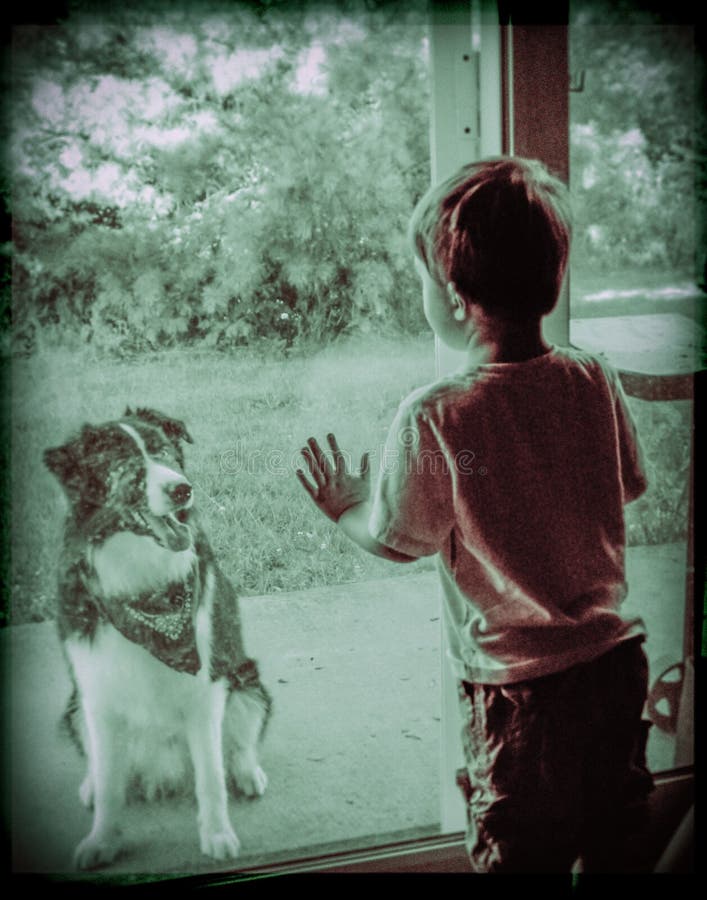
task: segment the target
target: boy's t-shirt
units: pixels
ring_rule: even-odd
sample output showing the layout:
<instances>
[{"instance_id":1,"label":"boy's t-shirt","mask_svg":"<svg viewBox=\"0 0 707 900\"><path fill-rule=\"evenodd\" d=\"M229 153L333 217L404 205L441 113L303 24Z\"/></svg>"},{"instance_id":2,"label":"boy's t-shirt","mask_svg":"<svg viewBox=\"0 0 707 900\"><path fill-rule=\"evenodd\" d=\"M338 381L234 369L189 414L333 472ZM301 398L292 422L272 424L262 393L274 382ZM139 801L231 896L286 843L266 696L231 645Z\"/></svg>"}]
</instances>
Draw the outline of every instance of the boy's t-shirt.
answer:
<instances>
[{"instance_id":1,"label":"boy's t-shirt","mask_svg":"<svg viewBox=\"0 0 707 900\"><path fill-rule=\"evenodd\" d=\"M409 395L402 403L390 429L373 499L369 531L379 542L415 558L437 553L444 598L443 608L450 655L458 677L472 682L500 684L540 677L595 658L622 641L646 633L641 619L623 617L619 608L627 592L624 563L625 539L623 505L643 493L647 485L637 434L616 372L605 362L584 351L553 347L548 353L524 362L487 364L442 379Z\"/></svg>"}]
</instances>

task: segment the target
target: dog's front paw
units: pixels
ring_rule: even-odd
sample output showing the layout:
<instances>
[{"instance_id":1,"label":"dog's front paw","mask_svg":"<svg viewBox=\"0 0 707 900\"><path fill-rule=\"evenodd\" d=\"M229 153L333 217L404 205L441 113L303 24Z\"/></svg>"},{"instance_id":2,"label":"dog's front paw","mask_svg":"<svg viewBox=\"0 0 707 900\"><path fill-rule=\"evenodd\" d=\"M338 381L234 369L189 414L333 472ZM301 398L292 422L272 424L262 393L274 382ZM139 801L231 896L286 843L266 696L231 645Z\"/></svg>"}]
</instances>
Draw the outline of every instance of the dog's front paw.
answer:
<instances>
[{"instance_id":1,"label":"dog's front paw","mask_svg":"<svg viewBox=\"0 0 707 900\"><path fill-rule=\"evenodd\" d=\"M235 760L233 766L232 773L233 781L237 790L247 797L252 798L262 796L264 793L268 784L268 779L266 774L260 766L254 762L246 762L242 760Z\"/></svg>"},{"instance_id":2,"label":"dog's front paw","mask_svg":"<svg viewBox=\"0 0 707 900\"><path fill-rule=\"evenodd\" d=\"M246 796L251 797L263 796L268 783L268 779L266 774L260 766L257 766L250 771L240 773L238 779L238 785Z\"/></svg>"},{"instance_id":3,"label":"dog's front paw","mask_svg":"<svg viewBox=\"0 0 707 900\"><path fill-rule=\"evenodd\" d=\"M75 866L80 869L89 869L108 864L114 860L118 853L120 846L117 832L113 831L109 834L97 834L92 832L80 842L76 849L74 856Z\"/></svg>"},{"instance_id":4,"label":"dog's front paw","mask_svg":"<svg viewBox=\"0 0 707 900\"><path fill-rule=\"evenodd\" d=\"M202 853L217 860L223 860L235 858L238 856L240 849L240 842L236 834L229 825L219 830L213 830L209 831L202 829L200 832L200 845Z\"/></svg>"}]
</instances>

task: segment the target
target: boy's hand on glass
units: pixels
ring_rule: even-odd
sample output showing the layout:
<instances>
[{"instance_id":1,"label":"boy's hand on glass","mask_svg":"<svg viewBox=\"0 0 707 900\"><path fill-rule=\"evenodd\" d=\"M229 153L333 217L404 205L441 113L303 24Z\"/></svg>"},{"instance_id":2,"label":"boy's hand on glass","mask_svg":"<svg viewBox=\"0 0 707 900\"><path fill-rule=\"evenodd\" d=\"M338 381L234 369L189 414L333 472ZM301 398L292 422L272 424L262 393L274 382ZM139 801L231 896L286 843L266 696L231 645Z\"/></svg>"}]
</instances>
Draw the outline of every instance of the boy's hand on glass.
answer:
<instances>
[{"instance_id":1,"label":"boy's hand on glass","mask_svg":"<svg viewBox=\"0 0 707 900\"><path fill-rule=\"evenodd\" d=\"M369 454L363 453L359 475L347 470L346 462L333 434L328 434L327 439L332 452L333 464L314 438L309 438L306 446L301 452L307 464L311 476L314 481L313 486L302 470L298 469L296 474L303 486L319 509L336 523L343 513L350 508L369 499L370 487Z\"/></svg>"}]
</instances>

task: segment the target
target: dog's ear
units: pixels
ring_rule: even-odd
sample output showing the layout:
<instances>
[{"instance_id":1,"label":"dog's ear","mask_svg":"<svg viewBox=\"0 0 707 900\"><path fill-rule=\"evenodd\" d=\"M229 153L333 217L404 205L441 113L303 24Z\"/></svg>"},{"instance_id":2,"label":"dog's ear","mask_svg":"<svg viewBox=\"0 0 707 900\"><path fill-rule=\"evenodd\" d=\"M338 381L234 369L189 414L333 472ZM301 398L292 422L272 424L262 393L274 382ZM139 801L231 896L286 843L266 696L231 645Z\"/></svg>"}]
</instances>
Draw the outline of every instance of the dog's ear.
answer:
<instances>
[{"instance_id":1,"label":"dog's ear","mask_svg":"<svg viewBox=\"0 0 707 900\"><path fill-rule=\"evenodd\" d=\"M43 460L46 466L57 478L63 485L72 479L72 475L76 472L78 463L76 451L76 441L58 447L50 448L44 451Z\"/></svg>"},{"instance_id":2,"label":"dog's ear","mask_svg":"<svg viewBox=\"0 0 707 900\"><path fill-rule=\"evenodd\" d=\"M84 424L79 434L63 445L45 450L43 457L44 463L63 485L68 486L73 484L81 479L84 460L95 450L97 441L100 435L100 430L88 424Z\"/></svg>"},{"instance_id":3,"label":"dog's ear","mask_svg":"<svg viewBox=\"0 0 707 900\"><path fill-rule=\"evenodd\" d=\"M158 411L146 408L139 408L132 412L128 406L125 416L134 416L148 423L159 427L170 440L175 441L184 441L188 443L193 443L193 440L186 427L183 421L166 416Z\"/></svg>"}]
</instances>

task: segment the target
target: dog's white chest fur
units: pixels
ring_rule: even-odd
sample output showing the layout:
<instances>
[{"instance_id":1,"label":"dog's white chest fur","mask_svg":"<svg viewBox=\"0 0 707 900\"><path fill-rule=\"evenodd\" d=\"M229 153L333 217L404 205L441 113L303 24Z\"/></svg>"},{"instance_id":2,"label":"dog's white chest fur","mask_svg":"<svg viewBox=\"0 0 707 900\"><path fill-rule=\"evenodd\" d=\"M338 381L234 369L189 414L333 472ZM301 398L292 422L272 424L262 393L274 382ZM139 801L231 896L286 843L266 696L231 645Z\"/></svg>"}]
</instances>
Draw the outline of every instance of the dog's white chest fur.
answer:
<instances>
[{"instance_id":1,"label":"dog's white chest fur","mask_svg":"<svg viewBox=\"0 0 707 900\"><path fill-rule=\"evenodd\" d=\"M155 586L186 580L196 560L196 555L193 547L178 553L162 547L150 537L138 535L128 531L115 533L92 551L92 561L103 595L109 597L139 593L148 590L154 590ZM130 559L130 565L125 564L126 559Z\"/></svg>"},{"instance_id":2,"label":"dog's white chest fur","mask_svg":"<svg viewBox=\"0 0 707 900\"><path fill-rule=\"evenodd\" d=\"M210 681L213 597L213 575L209 571L204 584L195 624L197 650L201 666L196 676L174 670L153 656L149 651L125 637L110 624L100 624L91 641L81 637L71 637L66 642L66 647L85 704L106 710L130 726L158 728L168 731L179 729L185 711L195 703L204 703L214 690L220 693L223 689Z\"/></svg>"},{"instance_id":3,"label":"dog's white chest fur","mask_svg":"<svg viewBox=\"0 0 707 900\"><path fill-rule=\"evenodd\" d=\"M202 702L210 686L203 677L195 676L169 668L142 647L126 638L111 625L100 625L91 643L83 638L70 638L66 643L66 649L72 664L84 706L91 710L98 710L130 730L159 730L165 737L177 731L185 713L193 703ZM204 671L203 663L199 675Z\"/></svg>"},{"instance_id":4,"label":"dog's white chest fur","mask_svg":"<svg viewBox=\"0 0 707 900\"><path fill-rule=\"evenodd\" d=\"M129 640L111 625L106 623L100 624L91 642L81 637L70 637L65 644L80 690L84 711L88 721L101 721L116 742L120 742L126 772L139 770L146 796L154 796L158 790L180 783L188 775L189 766L185 736L196 710L213 710L218 718L222 717L227 688L223 681L213 682L210 677L211 621L213 602L213 576L208 573L196 619L196 638L201 667L196 676L175 670L161 662L140 645Z\"/></svg>"}]
</instances>

